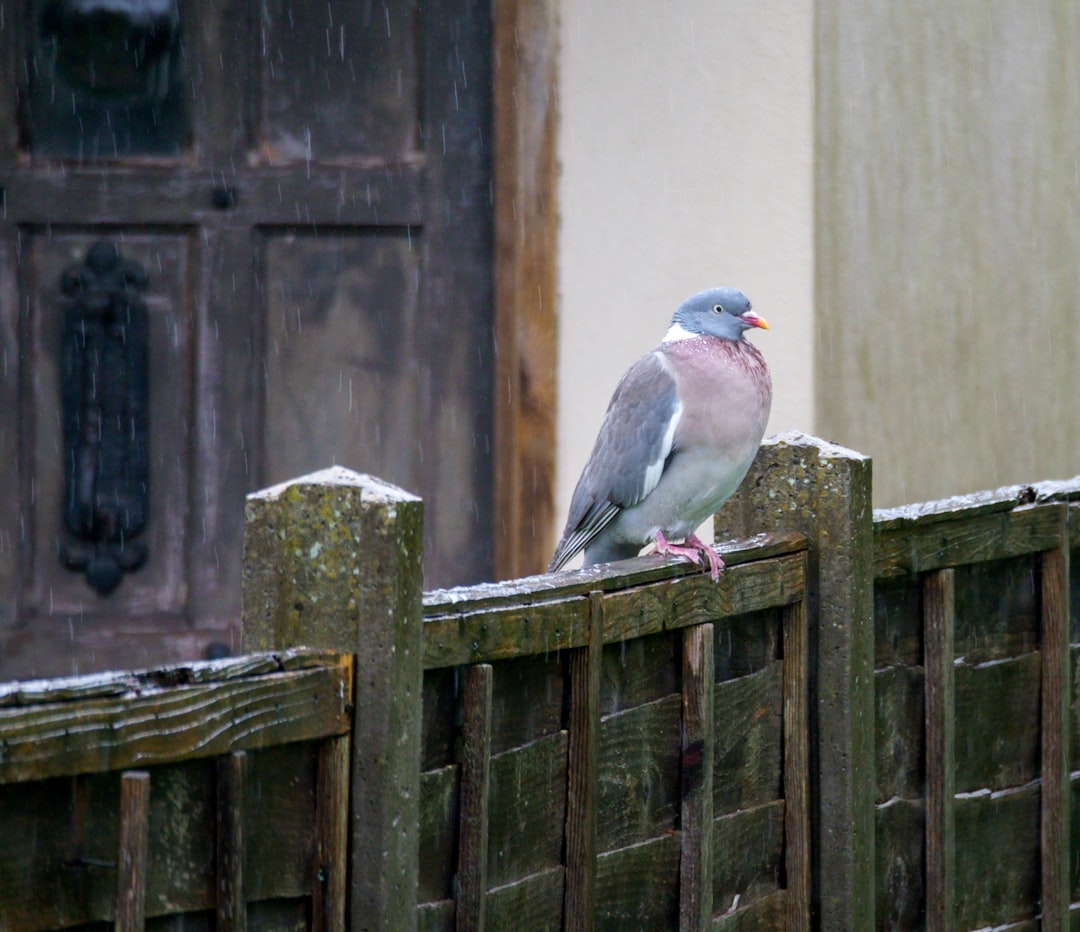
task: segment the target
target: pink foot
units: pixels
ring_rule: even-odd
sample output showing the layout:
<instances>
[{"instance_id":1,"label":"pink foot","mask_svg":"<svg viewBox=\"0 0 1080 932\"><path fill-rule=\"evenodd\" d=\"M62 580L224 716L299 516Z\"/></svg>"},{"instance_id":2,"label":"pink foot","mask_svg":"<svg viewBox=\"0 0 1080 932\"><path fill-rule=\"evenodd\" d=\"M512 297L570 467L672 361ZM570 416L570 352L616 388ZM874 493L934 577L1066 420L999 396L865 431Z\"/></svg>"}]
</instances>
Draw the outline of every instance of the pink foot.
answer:
<instances>
[{"instance_id":1,"label":"pink foot","mask_svg":"<svg viewBox=\"0 0 1080 932\"><path fill-rule=\"evenodd\" d=\"M663 555L677 555L685 557L703 566L707 562L710 568L710 575L714 583L719 581L719 572L724 566L724 562L713 548L703 542L694 534L687 535L682 545L669 543L662 532L658 531L656 535L657 552Z\"/></svg>"}]
</instances>

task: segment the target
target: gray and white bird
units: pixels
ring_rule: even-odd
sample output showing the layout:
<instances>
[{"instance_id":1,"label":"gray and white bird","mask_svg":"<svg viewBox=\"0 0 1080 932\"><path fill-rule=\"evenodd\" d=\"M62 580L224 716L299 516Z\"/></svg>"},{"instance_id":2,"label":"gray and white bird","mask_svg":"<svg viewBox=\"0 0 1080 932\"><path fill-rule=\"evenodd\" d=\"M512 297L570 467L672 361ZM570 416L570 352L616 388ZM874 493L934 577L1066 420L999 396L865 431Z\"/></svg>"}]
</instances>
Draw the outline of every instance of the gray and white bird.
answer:
<instances>
[{"instance_id":1,"label":"gray and white bird","mask_svg":"<svg viewBox=\"0 0 1080 932\"><path fill-rule=\"evenodd\" d=\"M748 328L768 329L767 321L752 312L750 300L737 289L723 287L703 291L689 298L676 311L662 343L632 365L617 385L593 449L573 494L566 526L547 571L557 571L583 549L585 566L636 556L645 544L655 542L658 553L681 555L708 566L716 582L724 561L693 532L738 488L758 450L769 415L772 392L768 367L758 349L743 337Z\"/></svg>"}]
</instances>

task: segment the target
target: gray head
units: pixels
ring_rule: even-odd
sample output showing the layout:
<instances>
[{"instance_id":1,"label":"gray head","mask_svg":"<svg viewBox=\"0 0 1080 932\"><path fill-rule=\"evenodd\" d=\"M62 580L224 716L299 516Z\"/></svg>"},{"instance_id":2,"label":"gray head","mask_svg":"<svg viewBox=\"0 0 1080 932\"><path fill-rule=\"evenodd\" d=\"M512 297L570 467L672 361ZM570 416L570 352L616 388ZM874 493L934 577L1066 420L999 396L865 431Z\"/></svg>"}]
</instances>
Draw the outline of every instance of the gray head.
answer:
<instances>
[{"instance_id":1,"label":"gray head","mask_svg":"<svg viewBox=\"0 0 1080 932\"><path fill-rule=\"evenodd\" d=\"M693 335L710 335L734 341L741 339L744 331L754 327L768 329L767 321L752 312L751 303L744 293L734 288L721 287L703 291L689 298L678 308L673 316L671 326L665 341L683 338Z\"/></svg>"}]
</instances>

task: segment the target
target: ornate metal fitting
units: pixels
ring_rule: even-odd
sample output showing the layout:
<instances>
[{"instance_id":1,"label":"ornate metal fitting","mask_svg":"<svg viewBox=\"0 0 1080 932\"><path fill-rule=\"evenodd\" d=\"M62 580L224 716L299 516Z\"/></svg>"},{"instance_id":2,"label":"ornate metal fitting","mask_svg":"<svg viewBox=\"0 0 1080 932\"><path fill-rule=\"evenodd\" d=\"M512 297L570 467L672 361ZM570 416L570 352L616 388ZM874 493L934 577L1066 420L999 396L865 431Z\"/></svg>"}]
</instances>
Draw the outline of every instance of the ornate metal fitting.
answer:
<instances>
[{"instance_id":1,"label":"ornate metal fitting","mask_svg":"<svg viewBox=\"0 0 1080 932\"><path fill-rule=\"evenodd\" d=\"M65 533L60 546L61 561L70 568L83 571L89 584L102 596L114 591L125 573L141 567L148 555L146 544L133 539L146 527L149 499L148 422L148 310L142 297L148 277L139 264L122 258L118 246L102 239L91 246L83 262L66 268L61 276L63 327L61 371L65 467L64 516Z\"/></svg>"}]
</instances>

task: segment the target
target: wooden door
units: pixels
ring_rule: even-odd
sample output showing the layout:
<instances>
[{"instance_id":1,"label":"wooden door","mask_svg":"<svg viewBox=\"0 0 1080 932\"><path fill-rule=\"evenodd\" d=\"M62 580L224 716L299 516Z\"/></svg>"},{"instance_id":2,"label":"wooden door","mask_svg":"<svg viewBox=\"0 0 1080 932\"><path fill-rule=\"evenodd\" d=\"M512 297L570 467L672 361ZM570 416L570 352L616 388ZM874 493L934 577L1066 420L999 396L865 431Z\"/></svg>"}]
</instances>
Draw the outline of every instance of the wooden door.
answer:
<instances>
[{"instance_id":1,"label":"wooden door","mask_svg":"<svg viewBox=\"0 0 1080 932\"><path fill-rule=\"evenodd\" d=\"M13 89L0 104L0 484L0 678L55 674L197 656L213 643L234 647L239 606L243 496L248 491L335 463L383 477L426 498L426 577L429 587L492 578L493 341L490 9L472 0L423 5L413 0L371 3L214 0L0 0L0 84ZM62 343L64 280L101 239L142 272L148 328L148 504L145 525L136 533L147 557L104 596L59 558L72 534L64 525L65 465Z\"/></svg>"}]
</instances>

